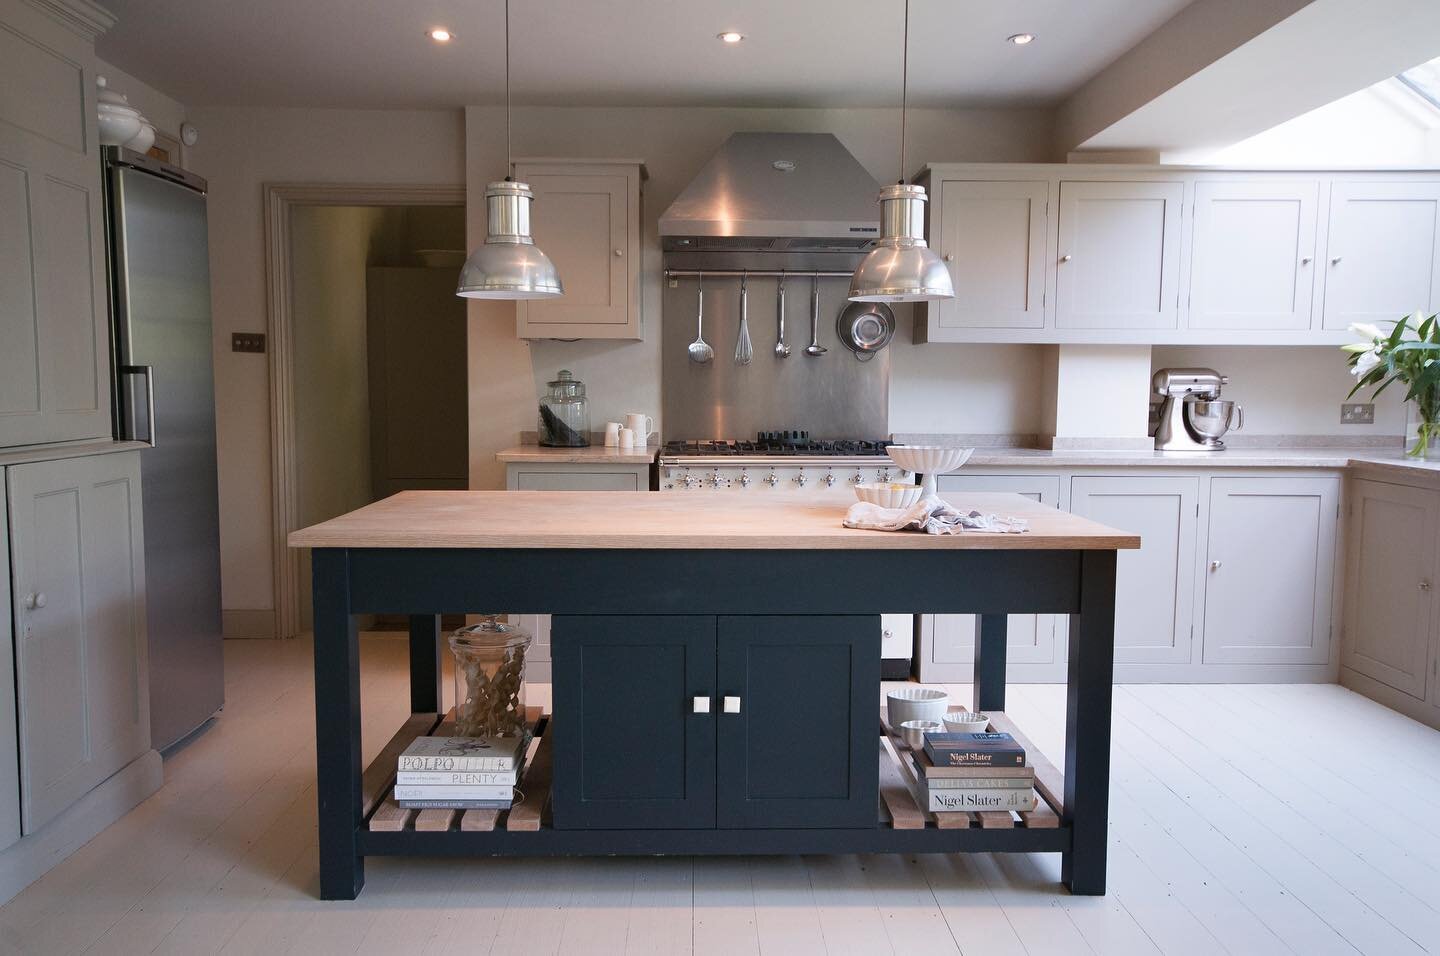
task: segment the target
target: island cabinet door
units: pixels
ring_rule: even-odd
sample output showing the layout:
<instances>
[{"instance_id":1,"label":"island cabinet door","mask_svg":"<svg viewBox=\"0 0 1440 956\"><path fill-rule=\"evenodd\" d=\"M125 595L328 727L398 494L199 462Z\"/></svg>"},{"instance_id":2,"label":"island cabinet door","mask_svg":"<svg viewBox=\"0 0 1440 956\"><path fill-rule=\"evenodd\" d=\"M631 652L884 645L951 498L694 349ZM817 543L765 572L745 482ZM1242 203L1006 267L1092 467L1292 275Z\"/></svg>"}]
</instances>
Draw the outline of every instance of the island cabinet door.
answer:
<instances>
[{"instance_id":1,"label":"island cabinet door","mask_svg":"<svg viewBox=\"0 0 1440 956\"><path fill-rule=\"evenodd\" d=\"M876 616L728 616L719 618L717 665L717 753L718 825L723 828L785 828L874 827L877 819L878 770L877 759L880 619Z\"/></svg>"},{"instance_id":2,"label":"island cabinet door","mask_svg":"<svg viewBox=\"0 0 1440 956\"><path fill-rule=\"evenodd\" d=\"M551 625L554 709L552 806L555 828L714 828L716 824L715 712L710 705L715 683L716 618L712 616L555 616Z\"/></svg>"}]
</instances>

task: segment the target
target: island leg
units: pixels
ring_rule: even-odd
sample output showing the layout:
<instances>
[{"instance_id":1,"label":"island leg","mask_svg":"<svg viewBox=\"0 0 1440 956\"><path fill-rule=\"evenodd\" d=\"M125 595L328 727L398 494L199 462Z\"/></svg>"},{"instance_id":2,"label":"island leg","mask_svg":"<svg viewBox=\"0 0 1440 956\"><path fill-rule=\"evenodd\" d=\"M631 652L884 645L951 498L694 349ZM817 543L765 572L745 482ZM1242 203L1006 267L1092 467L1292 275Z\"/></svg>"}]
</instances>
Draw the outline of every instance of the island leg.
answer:
<instances>
[{"instance_id":1,"label":"island leg","mask_svg":"<svg viewBox=\"0 0 1440 956\"><path fill-rule=\"evenodd\" d=\"M440 632L441 628L439 615L410 615L409 621L410 687L411 713L438 713L443 699Z\"/></svg>"},{"instance_id":2,"label":"island leg","mask_svg":"<svg viewBox=\"0 0 1440 956\"><path fill-rule=\"evenodd\" d=\"M1084 551L1080 559L1080 612L1070 615L1065 743L1065 764L1063 822L1071 828L1071 850L1062 854L1062 881L1077 895L1104 895L1106 887L1114 634L1116 551Z\"/></svg>"},{"instance_id":3,"label":"island leg","mask_svg":"<svg viewBox=\"0 0 1440 956\"><path fill-rule=\"evenodd\" d=\"M973 676L973 710L978 712L1001 711L1005 709L1007 637L1008 616L1004 614L979 615L978 631L975 644Z\"/></svg>"},{"instance_id":4,"label":"island leg","mask_svg":"<svg viewBox=\"0 0 1440 956\"><path fill-rule=\"evenodd\" d=\"M342 549L315 549L312 554L314 629L316 738L319 864L321 899L353 900L364 885L364 863L356 840L362 813L361 725L358 633L354 617L350 614L348 552Z\"/></svg>"}]
</instances>

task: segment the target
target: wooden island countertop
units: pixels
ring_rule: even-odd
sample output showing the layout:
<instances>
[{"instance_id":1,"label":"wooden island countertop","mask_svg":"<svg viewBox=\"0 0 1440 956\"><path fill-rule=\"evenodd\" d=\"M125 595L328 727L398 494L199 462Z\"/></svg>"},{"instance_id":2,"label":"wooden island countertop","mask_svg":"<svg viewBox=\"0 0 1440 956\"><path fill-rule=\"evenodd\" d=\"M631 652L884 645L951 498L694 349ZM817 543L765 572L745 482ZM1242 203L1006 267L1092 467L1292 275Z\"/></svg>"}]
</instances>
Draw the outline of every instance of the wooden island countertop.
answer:
<instances>
[{"instance_id":1,"label":"wooden island countertop","mask_svg":"<svg viewBox=\"0 0 1440 956\"><path fill-rule=\"evenodd\" d=\"M966 533L939 536L916 532L879 532L848 529L841 524L847 506L843 503L635 492L466 491L408 491L289 535L290 547L331 548L586 549L855 550L1106 550L1139 548L1140 537L1038 503L1017 494L952 493L950 502L958 508L1027 518L1030 529L1026 534Z\"/></svg>"}]
</instances>

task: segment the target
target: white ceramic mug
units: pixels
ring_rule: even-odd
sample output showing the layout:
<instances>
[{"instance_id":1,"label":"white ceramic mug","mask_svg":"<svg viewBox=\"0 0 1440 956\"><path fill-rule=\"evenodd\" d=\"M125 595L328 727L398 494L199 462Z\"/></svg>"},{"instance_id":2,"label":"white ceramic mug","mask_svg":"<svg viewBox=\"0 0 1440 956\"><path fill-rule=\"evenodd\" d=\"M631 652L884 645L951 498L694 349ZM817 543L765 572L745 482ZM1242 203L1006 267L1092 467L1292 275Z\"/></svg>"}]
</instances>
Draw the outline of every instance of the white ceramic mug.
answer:
<instances>
[{"instance_id":1,"label":"white ceramic mug","mask_svg":"<svg viewBox=\"0 0 1440 956\"><path fill-rule=\"evenodd\" d=\"M619 440L619 433L623 425L619 422L611 422L605 423L604 440L605 447L614 447L618 446Z\"/></svg>"},{"instance_id":2,"label":"white ceramic mug","mask_svg":"<svg viewBox=\"0 0 1440 956\"><path fill-rule=\"evenodd\" d=\"M643 447L647 444L649 435L653 429L653 419L641 413L627 413L625 417L625 424L634 434L634 442L637 447Z\"/></svg>"},{"instance_id":3,"label":"white ceramic mug","mask_svg":"<svg viewBox=\"0 0 1440 956\"><path fill-rule=\"evenodd\" d=\"M618 435L618 447L623 450L633 448L635 441L635 434L633 430L629 428L620 428Z\"/></svg>"}]
</instances>

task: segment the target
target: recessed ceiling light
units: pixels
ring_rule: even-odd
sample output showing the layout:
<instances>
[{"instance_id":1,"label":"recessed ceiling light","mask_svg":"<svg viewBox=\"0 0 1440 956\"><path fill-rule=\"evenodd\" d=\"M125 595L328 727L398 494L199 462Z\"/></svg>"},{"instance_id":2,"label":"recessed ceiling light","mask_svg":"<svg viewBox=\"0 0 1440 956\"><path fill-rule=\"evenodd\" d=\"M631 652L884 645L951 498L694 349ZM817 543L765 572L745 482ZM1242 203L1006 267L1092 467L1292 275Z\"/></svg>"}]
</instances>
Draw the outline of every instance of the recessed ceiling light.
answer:
<instances>
[{"instance_id":1,"label":"recessed ceiling light","mask_svg":"<svg viewBox=\"0 0 1440 956\"><path fill-rule=\"evenodd\" d=\"M733 31L728 31L717 34L717 38L726 43L731 44L739 43L745 38L743 34Z\"/></svg>"},{"instance_id":2,"label":"recessed ceiling light","mask_svg":"<svg viewBox=\"0 0 1440 956\"><path fill-rule=\"evenodd\" d=\"M447 29L438 27L428 31L429 38L438 43L448 43L453 37L452 32Z\"/></svg>"},{"instance_id":3,"label":"recessed ceiling light","mask_svg":"<svg viewBox=\"0 0 1440 956\"><path fill-rule=\"evenodd\" d=\"M1007 40L1014 45L1021 46L1029 44L1035 40L1035 35L1028 33L1019 33L1008 37Z\"/></svg>"}]
</instances>

